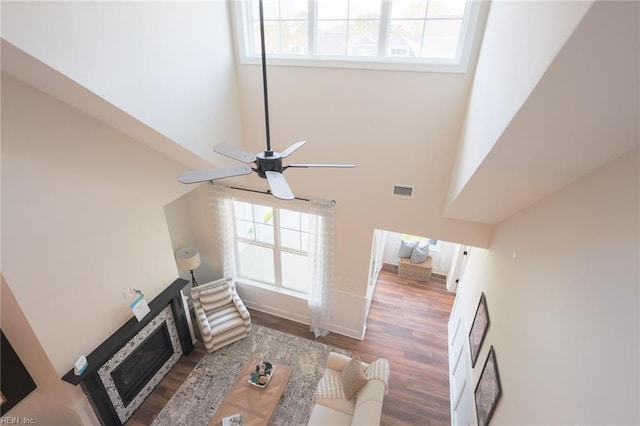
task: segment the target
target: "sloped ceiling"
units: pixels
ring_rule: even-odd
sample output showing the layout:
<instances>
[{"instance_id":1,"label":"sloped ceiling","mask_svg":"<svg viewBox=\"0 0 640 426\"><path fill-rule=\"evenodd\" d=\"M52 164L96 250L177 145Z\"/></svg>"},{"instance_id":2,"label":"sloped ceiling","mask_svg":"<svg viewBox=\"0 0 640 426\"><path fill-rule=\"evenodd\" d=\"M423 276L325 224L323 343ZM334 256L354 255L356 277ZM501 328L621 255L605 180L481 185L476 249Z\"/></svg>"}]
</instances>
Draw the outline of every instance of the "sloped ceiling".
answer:
<instances>
[{"instance_id":1,"label":"sloped ceiling","mask_svg":"<svg viewBox=\"0 0 640 426\"><path fill-rule=\"evenodd\" d=\"M640 6L637 2L596 2L552 63L538 84L484 160L447 210L447 217L487 223L498 223L518 211L640 145L638 124L640 120L639 26Z\"/></svg>"},{"instance_id":2,"label":"sloped ceiling","mask_svg":"<svg viewBox=\"0 0 640 426\"><path fill-rule=\"evenodd\" d=\"M207 167L211 164L183 146L176 143L159 132L143 123L114 105L109 103L86 88L43 63L2 38L0 42L0 49L2 53L2 71L66 103L107 124L138 141L160 152L187 167Z\"/></svg>"}]
</instances>

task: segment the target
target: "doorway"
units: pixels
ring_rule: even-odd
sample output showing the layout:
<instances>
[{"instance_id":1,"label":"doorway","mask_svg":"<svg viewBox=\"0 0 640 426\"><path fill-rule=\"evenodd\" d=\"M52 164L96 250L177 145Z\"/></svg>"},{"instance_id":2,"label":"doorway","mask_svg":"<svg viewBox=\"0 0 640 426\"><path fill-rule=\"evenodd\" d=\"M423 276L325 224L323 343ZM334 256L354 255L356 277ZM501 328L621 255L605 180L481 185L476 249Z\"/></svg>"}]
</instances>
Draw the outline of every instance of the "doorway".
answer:
<instances>
[{"instance_id":1,"label":"doorway","mask_svg":"<svg viewBox=\"0 0 640 426\"><path fill-rule=\"evenodd\" d=\"M368 287L367 294L367 313L371 302L379 274L385 264L398 267L399 261L399 256L401 241L418 241L419 246L429 246L428 252L431 259L433 273L444 277L447 290L452 293L456 293L458 284L462 278L470 252L471 247L459 244L426 237L378 229L374 229L373 233Z\"/></svg>"}]
</instances>

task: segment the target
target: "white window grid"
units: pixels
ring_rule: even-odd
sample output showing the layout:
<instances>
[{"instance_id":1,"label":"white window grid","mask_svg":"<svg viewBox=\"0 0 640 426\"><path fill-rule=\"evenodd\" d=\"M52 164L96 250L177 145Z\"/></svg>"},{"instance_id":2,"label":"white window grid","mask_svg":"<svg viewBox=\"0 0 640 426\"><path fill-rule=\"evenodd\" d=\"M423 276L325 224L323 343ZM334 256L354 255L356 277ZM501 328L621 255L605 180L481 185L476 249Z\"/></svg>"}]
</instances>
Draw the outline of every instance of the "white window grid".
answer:
<instances>
[{"instance_id":1,"label":"white window grid","mask_svg":"<svg viewBox=\"0 0 640 426\"><path fill-rule=\"evenodd\" d=\"M377 56L316 56L317 8L316 0L308 0L308 35L308 45L301 49L296 48L286 54L276 54L268 53L267 60L270 65L357 68L464 73L467 69L470 53L480 11L483 2L479 0L468 0L463 15L454 17L424 17L425 21L460 19L461 25L455 58L430 58L393 55L388 44L390 22L418 20L414 18L391 18L391 4L393 0L382 0L381 5L379 32L377 43ZM252 17L251 0L236 0L232 2L236 36L240 63L247 64L260 64L260 45L254 47L253 40L259 40L259 33L254 35L254 27L249 23L258 21L259 17ZM265 22L281 22L294 21L293 19L265 19ZM342 19L347 23L358 21L355 19ZM423 38L426 26L423 29Z\"/></svg>"},{"instance_id":2,"label":"white window grid","mask_svg":"<svg viewBox=\"0 0 640 426\"><path fill-rule=\"evenodd\" d=\"M282 286L282 264L281 253L284 252L304 256L308 256L308 251L290 248L282 245L280 231L281 227L280 220L280 209L276 207L267 206L241 201L240 203L249 204L252 208L253 220L240 219L236 217L234 212L234 246L236 259L240 259L239 243L243 243L273 250L274 274L275 279L273 283L261 280L254 277L243 277L242 274L240 262L236 262L236 272L240 278L244 278L253 281L257 281L263 284L277 288L285 288L292 291L299 291ZM254 229L259 225L263 225L264 223L256 220L253 206L258 206L271 208L273 213L271 218L273 230L273 243L259 240L256 233L254 238L247 238L240 236L237 227L237 221L242 220L254 223ZM305 214L304 212L295 211L298 213ZM301 230L300 233L309 233ZM292 229L284 227L284 229Z\"/></svg>"}]
</instances>

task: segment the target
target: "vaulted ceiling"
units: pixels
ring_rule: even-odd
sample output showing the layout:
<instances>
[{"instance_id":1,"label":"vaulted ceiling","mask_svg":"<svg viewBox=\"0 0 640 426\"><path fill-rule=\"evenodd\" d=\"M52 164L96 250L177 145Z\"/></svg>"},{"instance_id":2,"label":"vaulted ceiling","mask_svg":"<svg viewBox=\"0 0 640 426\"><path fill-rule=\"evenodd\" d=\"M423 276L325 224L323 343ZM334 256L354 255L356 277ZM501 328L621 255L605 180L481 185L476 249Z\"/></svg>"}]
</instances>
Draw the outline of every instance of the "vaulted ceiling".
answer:
<instances>
[{"instance_id":1,"label":"vaulted ceiling","mask_svg":"<svg viewBox=\"0 0 640 426\"><path fill-rule=\"evenodd\" d=\"M351 162L360 164L358 175L340 175L319 182L315 173L304 178L298 171L291 172L299 182L298 190L325 195L327 185L339 192L341 183L370 189L374 203L384 203L392 184L415 184L422 211L415 216L434 220L434 229L458 229L462 223L448 219L494 224L637 146L639 114L638 4L631 2L595 2L561 45L511 119L465 179L453 185L460 157L459 141L465 142L465 111L473 90L473 73L455 75L347 70L277 68L271 69L272 134L279 149L305 137L314 139L297 156L295 162ZM109 46L110 34L100 34L98 45L83 41L67 26L44 19L51 11L39 10L46 6L14 6L14 13L26 11L39 18L15 23L3 21L2 70L98 118L193 169L226 162L210 153L216 142L237 143L252 151L262 150L264 134L257 67L234 63L228 17L215 13L221 32L196 34L192 38L226 37L215 50L202 44L209 58L198 66L209 74L197 74L199 68L190 63L195 54L183 48L185 41L171 45L171 37L163 41L166 52L156 51L144 58L149 69L159 70L170 61L180 64L173 67L175 88L144 80L138 69L134 76L121 65ZM174 96L177 91L197 79L218 81L202 98L223 98L226 103L202 102L191 87L189 97ZM67 49L72 40L78 57L51 54ZM134 87L141 87L136 102L122 100ZM37 32L61 34L43 44ZM172 105L170 116L166 111L148 112L161 105ZM104 14L91 14L97 27ZM481 65L484 52L483 47L475 51ZM101 45L105 57L93 54ZM91 25L85 23L76 31L86 31ZM79 58L86 62L84 68L76 66ZM490 11L487 31L493 30ZM143 43L138 55L146 55ZM118 79L106 80L116 72ZM345 188L345 196L353 191Z\"/></svg>"},{"instance_id":2,"label":"vaulted ceiling","mask_svg":"<svg viewBox=\"0 0 640 426\"><path fill-rule=\"evenodd\" d=\"M516 212L625 153L639 145L640 53L639 8L636 2L595 2L554 58L529 95L461 190L456 194L447 211L448 216L460 219L489 223L498 223ZM523 50L522 54L525 58L529 53Z\"/></svg>"}]
</instances>

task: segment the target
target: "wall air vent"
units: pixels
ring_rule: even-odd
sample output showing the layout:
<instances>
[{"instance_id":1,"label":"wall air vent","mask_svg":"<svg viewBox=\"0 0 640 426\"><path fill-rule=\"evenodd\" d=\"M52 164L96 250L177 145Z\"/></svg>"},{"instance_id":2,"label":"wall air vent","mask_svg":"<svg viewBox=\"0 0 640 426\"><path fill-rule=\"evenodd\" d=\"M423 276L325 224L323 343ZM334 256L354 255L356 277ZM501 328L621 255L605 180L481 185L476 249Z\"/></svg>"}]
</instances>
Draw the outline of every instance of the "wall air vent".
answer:
<instances>
[{"instance_id":1,"label":"wall air vent","mask_svg":"<svg viewBox=\"0 0 640 426\"><path fill-rule=\"evenodd\" d=\"M410 198L412 197L413 188L412 186L400 185L394 185L393 190L393 195L396 196Z\"/></svg>"}]
</instances>

